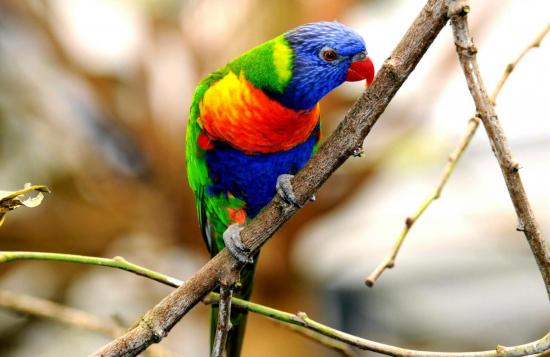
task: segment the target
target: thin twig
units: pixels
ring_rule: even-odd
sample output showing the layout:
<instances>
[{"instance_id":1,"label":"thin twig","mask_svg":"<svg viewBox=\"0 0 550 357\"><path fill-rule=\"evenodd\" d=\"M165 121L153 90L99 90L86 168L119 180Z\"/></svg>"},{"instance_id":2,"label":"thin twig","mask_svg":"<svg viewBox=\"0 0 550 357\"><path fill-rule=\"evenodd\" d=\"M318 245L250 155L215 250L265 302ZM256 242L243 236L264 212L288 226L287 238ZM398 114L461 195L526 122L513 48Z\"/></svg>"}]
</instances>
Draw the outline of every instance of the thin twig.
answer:
<instances>
[{"instance_id":1,"label":"thin twig","mask_svg":"<svg viewBox=\"0 0 550 357\"><path fill-rule=\"evenodd\" d=\"M356 354L351 347L347 344L343 342L311 330L306 327L304 327L279 321L280 320L273 319L273 322L277 325L301 335L313 341L321 344L328 348L333 350L339 354L344 357L356 357Z\"/></svg>"},{"instance_id":2,"label":"thin twig","mask_svg":"<svg viewBox=\"0 0 550 357\"><path fill-rule=\"evenodd\" d=\"M494 350L481 351L477 352L442 352L422 351L406 349L377 342L361 338L332 328L311 319L304 313L293 314L239 299L233 299L234 307L244 309L283 322L303 327L334 339L341 341L358 348L392 356L423 357L497 357L526 356L544 352L550 349L550 333L538 340L522 345L510 347L497 346ZM214 303L220 300L218 294L210 294L207 299L207 303Z\"/></svg>"},{"instance_id":3,"label":"thin twig","mask_svg":"<svg viewBox=\"0 0 550 357\"><path fill-rule=\"evenodd\" d=\"M40 260L75 263L108 267L122 270L136 274L175 288L179 287L183 282L180 280L149 269L139 265L130 262L122 257L108 258L56 253L38 252L12 251L0 251L0 264L22 260ZM330 348L333 348L324 336L317 334L309 337L315 341ZM217 299L218 294L211 293L205 298L205 302L209 299ZM243 301L236 298L232 298L232 304L238 304ZM339 341L334 341L337 345ZM119 334L113 336L115 337L119 335Z\"/></svg>"},{"instance_id":4,"label":"thin twig","mask_svg":"<svg viewBox=\"0 0 550 357\"><path fill-rule=\"evenodd\" d=\"M84 311L69 307L43 299L24 294L12 292L4 290L0 290L0 307L12 311L27 315L31 315L52 320L85 330L94 332L111 337L116 337L126 330L113 321L100 318ZM173 352L165 350L162 346L159 345L154 348L147 351L147 355L151 357L161 357L176 356Z\"/></svg>"},{"instance_id":5,"label":"thin twig","mask_svg":"<svg viewBox=\"0 0 550 357\"><path fill-rule=\"evenodd\" d=\"M233 289L232 285L220 284L220 296L218 308L218 320L216 328L216 332L212 350L212 357L223 357L227 341L228 334L231 327L230 317L231 313L231 302Z\"/></svg>"},{"instance_id":6,"label":"thin twig","mask_svg":"<svg viewBox=\"0 0 550 357\"><path fill-rule=\"evenodd\" d=\"M116 336L125 330L120 327L113 321L105 320L86 312L59 304L46 300L24 294L11 292L4 290L0 290L0 307L24 314L32 315L53 320L86 330L109 336Z\"/></svg>"},{"instance_id":7,"label":"thin twig","mask_svg":"<svg viewBox=\"0 0 550 357\"><path fill-rule=\"evenodd\" d=\"M549 296L550 298L550 253L547 244L542 235L523 186L519 172L520 165L513 160L512 153L506 136L501 126L491 100L487 94L477 62L476 57L477 50L469 31L466 8L451 9L455 1L451 0L449 8L456 50L477 110L480 116L490 141L494 153L498 161L519 221L518 230L523 232L529 244L543 278Z\"/></svg>"},{"instance_id":8,"label":"thin twig","mask_svg":"<svg viewBox=\"0 0 550 357\"><path fill-rule=\"evenodd\" d=\"M233 309L242 310L252 312L269 318L278 325L303 336L309 339L337 352L346 357L354 357L355 354L349 345L330 336L323 335L306 327L296 325L285 320L283 316L287 313L258 304L236 298L232 298ZM208 305L218 304L221 296L215 293L211 293L201 301L205 304Z\"/></svg>"},{"instance_id":9,"label":"thin twig","mask_svg":"<svg viewBox=\"0 0 550 357\"><path fill-rule=\"evenodd\" d=\"M403 243L411 228L423 214L432 203L440 197L442 191L466 148L468 147L473 137L479 126L480 117L474 116L469 121L466 131L460 140L454 151L449 155L449 159L435 188L429 196L423 201L414 214L406 218L404 227L390 251L383 260L365 280L367 286L372 287L385 270L394 267L396 257ZM532 49L539 47L543 39L550 30L550 22L520 53L514 60L507 65L498 83L494 89L490 98L493 103L496 103L496 99L506 81L524 56Z\"/></svg>"},{"instance_id":10,"label":"thin twig","mask_svg":"<svg viewBox=\"0 0 550 357\"><path fill-rule=\"evenodd\" d=\"M550 334L541 339L524 345L509 347L501 347L497 356L497 350L477 352L455 353L419 351L405 349L368 340L338 331L311 319L303 314L293 314L237 298L232 298L231 302L234 308L243 309L272 319L287 324L291 324L365 350L369 350L389 355L400 356L425 357L514 357L525 356L543 352L550 349ZM116 261L104 258L60 254L38 253L34 255L30 252L0 252L0 263L31 259L36 260L45 260L96 265L122 269L173 287L179 280L174 278L131 263L125 260ZM219 303L219 294L211 292L202 300L206 304ZM310 335L313 340L325 344L314 335ZM10 256L10 260L2 258L6 254Z\"/></svg>"},{"instance_id":11,"label":"thin twig","mask_svg":"<svg viewBox=\"0 0 550 357\"><path fill-rule=\"evenodd\" d=\"M112 258L104 258L78 255L43 252L8 251L0 251L0 264L20 260L39 260L56 261L76 263L110 267L127 271L134 273L173 287L178 287L182 285L182 281L159 273L138 265L132 263L119 256Z\"/></svg>"},{"instance_id":12,"label":"thin twig","mask_svg":"<svg viewBox=\"0 0 550 357\"><path fill-rule=\"evenodd\" d=\"M496 99L502 88L504 84L510 75L522 59L531 49L540 47L542 41L547 34L550 30L550 21L546 26L523 50L514 60L507 65L505 70L495 88L494 89L490 98L490 99L494 106L496 103Z\"/></svg>"}]
</instances>

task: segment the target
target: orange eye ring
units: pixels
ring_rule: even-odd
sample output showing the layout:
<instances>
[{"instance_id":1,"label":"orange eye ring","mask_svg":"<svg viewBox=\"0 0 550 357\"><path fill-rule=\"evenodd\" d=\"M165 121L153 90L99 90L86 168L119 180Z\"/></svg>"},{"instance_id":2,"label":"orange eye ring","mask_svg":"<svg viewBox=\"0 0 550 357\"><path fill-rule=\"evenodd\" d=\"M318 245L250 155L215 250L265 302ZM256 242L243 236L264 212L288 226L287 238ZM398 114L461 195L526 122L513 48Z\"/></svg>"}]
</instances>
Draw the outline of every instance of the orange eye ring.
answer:
<instances>
[{"instance_id":1,"label":"orange eye ring","mask_svg":"<svg viewBox=\"0 0 550 357\"><path fill-rule=\"evenodd\" d=\"M330 49L327 49L322 52L322 57L325 61L330 62L334 61L338 59L338 55L337 54L334 50Z\"/></svg>"}]
</instances>

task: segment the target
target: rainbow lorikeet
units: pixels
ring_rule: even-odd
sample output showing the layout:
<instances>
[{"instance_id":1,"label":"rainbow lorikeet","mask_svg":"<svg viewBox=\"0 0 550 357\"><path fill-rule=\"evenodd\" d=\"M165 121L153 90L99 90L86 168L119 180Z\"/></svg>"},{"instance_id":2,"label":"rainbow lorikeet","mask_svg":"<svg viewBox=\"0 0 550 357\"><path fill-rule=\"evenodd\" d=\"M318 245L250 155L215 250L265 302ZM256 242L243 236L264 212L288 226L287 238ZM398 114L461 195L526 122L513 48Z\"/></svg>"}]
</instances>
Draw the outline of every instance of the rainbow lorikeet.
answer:
<instances>
[{"instance_id":1,"label":"rainbow lorikeet","mask_svg":"<svg viewBox=\"0 0 550 357\"><path fill-rule=\"evenodd\" d=\"M367 54L363 38L351 29L337 22L317 22L299 26L243 54L203 79L197 87L192 102L186 136L186 150L187 172L190 186L195 195L200 227L208 249L213 257L226 246L237 259L249 263L241 270L240 287L235 296L245 299L250 298L255 264L251 262L243 250L238 231L252 218L278 193L289 204L297 204L290 183L290 178L301 169L315 151L320 138L319 101L328 93L345 81L366 80L369 85L374 77L374 67ZM231 315L232 328L228 336L227 357L240 356L246 320L245 312L233 311ZM213 308L213 329L215 329L216 312Z\"/></svg>"}]
</instances>

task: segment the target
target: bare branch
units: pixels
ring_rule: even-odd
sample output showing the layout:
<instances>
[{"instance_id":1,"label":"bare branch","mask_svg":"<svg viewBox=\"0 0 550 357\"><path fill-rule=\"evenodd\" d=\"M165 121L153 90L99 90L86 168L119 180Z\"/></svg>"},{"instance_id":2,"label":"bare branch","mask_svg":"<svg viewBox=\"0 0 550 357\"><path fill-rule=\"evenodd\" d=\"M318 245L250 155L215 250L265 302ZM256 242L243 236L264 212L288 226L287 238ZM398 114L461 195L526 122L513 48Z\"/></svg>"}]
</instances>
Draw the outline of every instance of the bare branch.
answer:
<instances>
[{"instance_id":1,"label":"bare branch","mask_svg":"<svg viewBox=\"0 0 550 357\"><path fill-rule=\"evenodd\" d=\"M288 323L285 323L274 319L273 322L280 326L303 336L313 341L321 344L330 349L334 350L342 356L347 357L355 357L356 355L351 347L347 344L343 342L311 330L306 327L304 327Z\"/></svg>"},{"instance_id":2,"label":"bare branch","mask_svg":"<svg viewBox=\"0 0 550 357\"><path fill-rule=\"evenodd\" d=\"M86 312L65 306L46 300L24 294L16 293L4 290L0 290L0 307L21 313L54 320L86 330L109 336L116 336L125 331L113 321L104 320Z\"/></svg>"},{"instance_id":3,"label":"bare branch","mask_svg":"<svg viewBox=\"0 0 550 357\"><path fill-rule=\"evenodd\" d=\"M218 322L216 328L216 332L212 352L212 357L223 357L229 331L231 327L230 319L231 309L231 303L233 287L225 284L220 284L220 295L218 309Z\"/></svg>"},{"instance_id":4,"label":"bare branch","mask_svg":"<svg viewBox=\"0 0 550 357\"><path fill-rule=\"evenodd\" d=\"M550 298L550 252L544 239L541 235L539 227L533 213L519 174L519 164L513 160L512 153L506 136L500 124L491 100L487 94L479 69L476 58L477 51L469 31L466 12L454 12L451 21L457 53L470 91L481 119L488 135L494 153L498 161L518 218L519 223L518 230L523 232L529 244L542 276ZM450 4L455 2L451 0Z\"/></svg>"},{"instance_id":5,"label":"bare branch","mask_svg":"<svg viewBox=\"0 0 550 357\"><path fill-rule=\"evenodd\" d=\"M505 354L501 356L526 356L550 350L550 336L546 336L542 339L519 346L509 347L499 347L498 350L477 352L455 353L419 351L405 349L368 340L338 331L311 319L303 313L293 314L268 307L248 301L232 297L232 304L234 308L241 309L267 317L286 325L292 325L302 330L296 331L330 348L338 350L344 355L353 355L348 346L339 346L338 341L363 349L391 355L421 357L425 356L442 357L501 357L500 352ZM172 287L178 280L174 278L123 260L111 260L103 258L47 253L17 252L0 252L0 263L4 262L28 259L68 262L105 266L120 269L137 274ZM218 303L220 298L218 294L211 292L202 300L206 304ZM1 259L5 253L9 253L10 260ZM32 309L25 308L24 312L32 314ZM55 312L44 317L52 315L63 315ZM20 298L10 300L21 301ZM319 337L326 336L326 340ZM10 307L15 305L9 302ZM312 333L303 332L305 330Z\"/></svg>"},{"instance_id":6,"label":"bare branch","mask_svg":"<svg viewBox=\"0 0 550 357\"><path fill-rule=\"evenodd\" d=\"M138 265L134 264L119 256L112 258L104 258L69 254L42 252L10 251L0 251L0 264L20 260L35 260L58 261L84 264L110 267L127 271L134 273L173 287L179 287L182 283L182 281L159 273Z\"/></svg>"},{"instance_id":7,"label":"bare branch","mask_svg":"<svg viewBox=\"0 0 550 357\"><path fill-rule=\"evenodd\" d=\"M496 98L500 92L504 84L510 75L522 59L531 49L540 47L542 41L547 34L550 30L550 23L548 23L545 28L541 31L515 59L507 65L505 70L496 86L493 91L490 98L494 106L496 103Z\"/></svg>"},{"instance_id":8,"label":"bare branch","mask_svg":"<svg viewBox=\"0 0 550 357\"><path fill-rule=\"evenodd\" d=\"M385 270L395 266L395 260L403 243L411 228L433 202L439 198L443 189L465 150L469 145L473 137L479 126L480 117L474 116L469 120L467 128L454 151L450 154L448 162L437 185L433 191L421 204L417 209L415 213L406 218L404 227L390 251L383 260L367 278L365 282L367 286L372 287ZM531 49L539 47L543 39L550 30L550 22L520 53L514 60L507 65L498 83L494 89L490 99L494 104L500 91L512 72L523 58Z\"/></svg>"},{"instance_id":9,"label":"bare branch","mask_svg":"<svg viewBox=\"0 0 550 357\"><path fill-rule=\"evenodd\" d=\"M497 346L494 350L481 351L475 352L438 352L411 350L385 344L361 338L332 328L311 319L303 312L295 314L288 313L242 300L234 301L235 308L245 309L251 312L258 313L273 319L295 325L300 326L364 350L367 350L391 356L424 357L512 357L526 356L541 353L550 350L550 333L538 340L522 345L510 347ZM211 294L208 298L209 303L215 302L219 300L219 296Z\"/></svg>"},{"instance_id":10,"label":"bare branch","mask_svg":"<svg viewBox=\"0 0 550 357\"><path fill-rule=\"evenodd\" d=\"M449 157L449 160L443 171L440 181L434 190L422 203L418 208L415 213L405 219L405 223L403 228L394 245L384 259L366 279L365 284L371 288L385 270L395 266L395 260L400 249L411 228L431 204L431 203L439 198L443 189L455 168L458 161L471 140L479 124L479 118L473 117L469 121L467 130L454 151Z\"/></svg>"},{"instance_id":11,"label":"bare branch","mask_svg":"<svg viewBox=\"0 0 550 357\"><path fill-rule=\"evenodd\" d=\"M116 337L126 330L113 321L99 318L89 313L80 310L28 295L4 290L0 290L0 307L23 314L31 315L56 321L85 330L94 332L111 337ZM163 357L176 356L173 352L169 352L160 346L152 346L147 352L148 357Z\"/></svg>"},{"instance_id":12,"label":"bare branch","mask_svg":"<svg viewBox=\"0 0 550 357\"><path fill-rule=\"evenodd\" d=\"M116 257L112 259L88 256L42 252L0 251L0 264L10 262L21 260L41 260L50 261L67 262L108 267L122 270L136 274L172 287L179 287L183 282L177 279L149 269L139 265L132 263L121 257ZM330 342L328 337L309 331L313 334L306 336L311 339L330 348L335 349L350 350L346 344L343 348L338 341L334 340ZM212 292L202 300L206 304L210 304L218 301L218 294ZM258 304L250 303L253 309L251 311L261 315L264 307ZM237 298L232 298L231 304L238 308L243 308L244 301ZM303 335L307 335L303 328L297 327L295 331ZM9 309L13 304L9 303L12 299L6 303ZM290 326L286 323L280 320L281 325ZM113 335L114 338L125 331L121 331L120 333ZM32 310L27 309L25 313L32 313ZM0 298L0 306L3 306L1 296ZM276 317L272 317L277 322ZM43 317L49 317L51 314Z\"/></svg>"}]
</instances>

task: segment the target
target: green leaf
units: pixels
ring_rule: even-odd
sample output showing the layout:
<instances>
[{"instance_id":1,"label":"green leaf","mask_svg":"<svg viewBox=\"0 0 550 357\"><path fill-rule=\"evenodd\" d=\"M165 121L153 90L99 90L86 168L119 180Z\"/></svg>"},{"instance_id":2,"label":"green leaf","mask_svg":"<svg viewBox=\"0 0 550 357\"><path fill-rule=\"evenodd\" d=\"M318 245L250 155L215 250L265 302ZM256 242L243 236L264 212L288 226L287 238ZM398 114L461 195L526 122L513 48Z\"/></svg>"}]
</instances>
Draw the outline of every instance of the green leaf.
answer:
<instances>
[{"instance_id":1,"label":"green leaf","mask_svg":"<svg viewBox=\"0 0 550 357\"><path fill-rule=\"evenodd\" d=\"M15 191L0 191L0 226L3 224L6 213L17 208L22 206L31 207L39 206L44 198L44 193L50 193L50 190L46 186L40 185L31 185L30 183L26 183L23 189Z\"/></svg>"}]
</instances>

